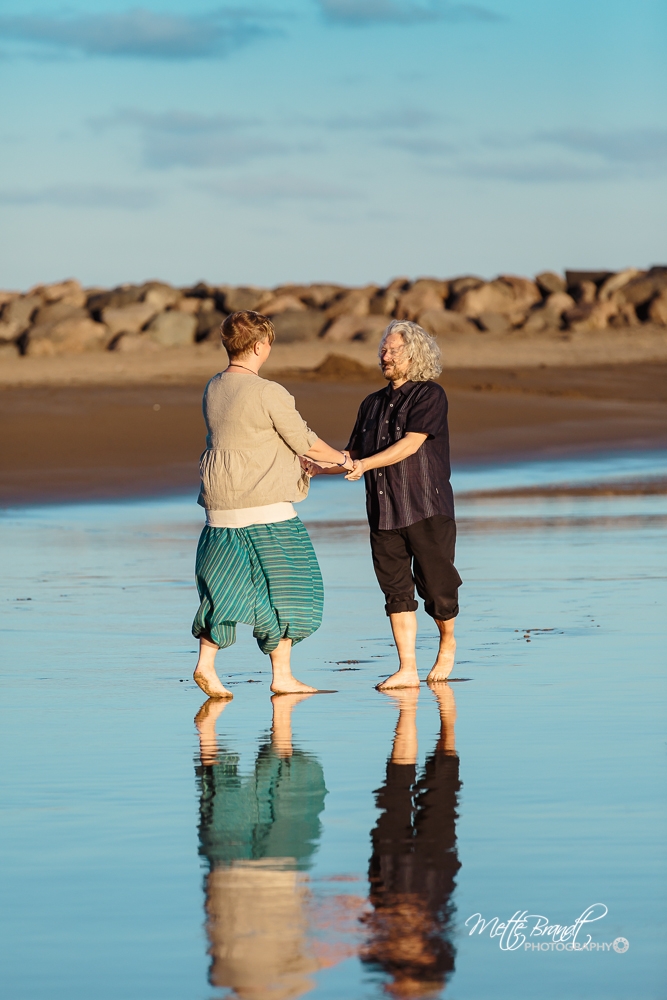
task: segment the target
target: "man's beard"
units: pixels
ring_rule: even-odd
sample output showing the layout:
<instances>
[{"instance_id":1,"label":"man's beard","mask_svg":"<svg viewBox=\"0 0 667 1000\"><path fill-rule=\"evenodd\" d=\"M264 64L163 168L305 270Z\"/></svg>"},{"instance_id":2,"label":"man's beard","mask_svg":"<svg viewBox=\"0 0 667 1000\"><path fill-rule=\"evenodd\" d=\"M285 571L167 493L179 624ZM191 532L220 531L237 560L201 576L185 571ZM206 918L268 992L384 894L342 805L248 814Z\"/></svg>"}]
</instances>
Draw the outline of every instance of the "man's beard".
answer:
<instances>
[{"instance_id":1,"label":"man's beard","mask_svg":"<svg viewBox=\"0 0 667 1000\"><path fill-rule=\"evenodd\" d=\"M381 365L382 373L386 380L391 380L396 377L397 373L395 366L391 363L385 365Z\"/></svg>"}]
</instances>

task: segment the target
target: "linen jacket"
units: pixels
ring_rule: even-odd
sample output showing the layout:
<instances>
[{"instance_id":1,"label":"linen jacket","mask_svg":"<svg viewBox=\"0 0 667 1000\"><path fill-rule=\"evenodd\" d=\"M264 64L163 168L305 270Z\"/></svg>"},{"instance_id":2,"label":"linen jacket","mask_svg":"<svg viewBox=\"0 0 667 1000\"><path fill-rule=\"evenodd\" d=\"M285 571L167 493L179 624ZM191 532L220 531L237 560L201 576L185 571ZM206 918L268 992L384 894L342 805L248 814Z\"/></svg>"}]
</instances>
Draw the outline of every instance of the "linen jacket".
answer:
<instances>
[{"instance_id":1,"label":"linen jacket","mask_svg":"<svg viewBox=\"0 0 667 1000\"><path fill-rule=\"evenodd\" d=\"M200 459L201 488L198 503L207 509L226 510L260 506L284 501L297 502L305 498L309 487L309 479L302 471L299 460L315 443L317 436L307 425L296 409L294 399L282 385L248 373L219 373L210 380L204 392L203 411L207 428L206 449Z\"/></svg>"}]
</instances>

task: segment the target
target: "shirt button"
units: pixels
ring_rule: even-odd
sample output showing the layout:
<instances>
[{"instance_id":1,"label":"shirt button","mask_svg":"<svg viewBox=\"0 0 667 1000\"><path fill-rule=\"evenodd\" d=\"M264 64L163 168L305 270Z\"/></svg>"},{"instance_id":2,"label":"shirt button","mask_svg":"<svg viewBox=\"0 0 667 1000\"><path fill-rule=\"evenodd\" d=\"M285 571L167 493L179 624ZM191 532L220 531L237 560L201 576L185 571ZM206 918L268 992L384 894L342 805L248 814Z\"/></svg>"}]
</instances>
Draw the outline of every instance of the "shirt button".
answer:
<instances>
[{"instance_id":1,"label":"shirt button","mask_svg":"<svg viewBox=\"0 0 667 1000\"><path fill-rule=\"evenodd\" d=\"M379 495L383 495L383 491L379 491Z\"/></svg>"},{"instance_id":2,"label":"shirt button","mask_svg":"<svg viewBox=\"0 0 667 1000\"><path fill-rule=\"evenodd\" d=\"M380 472L378 474L378 476L382 477L380 476L384 475Z\"/></svg>"},{"instance_id":3,"label":"shirt button","mask_svg":"<svg viewBox=\"0 0 667 1000\"><path fill-rule=\"evenodd\" d=\"M392 406L393 407L394 404L389 404L391 409Z\"/></svg>"}]
</instances>

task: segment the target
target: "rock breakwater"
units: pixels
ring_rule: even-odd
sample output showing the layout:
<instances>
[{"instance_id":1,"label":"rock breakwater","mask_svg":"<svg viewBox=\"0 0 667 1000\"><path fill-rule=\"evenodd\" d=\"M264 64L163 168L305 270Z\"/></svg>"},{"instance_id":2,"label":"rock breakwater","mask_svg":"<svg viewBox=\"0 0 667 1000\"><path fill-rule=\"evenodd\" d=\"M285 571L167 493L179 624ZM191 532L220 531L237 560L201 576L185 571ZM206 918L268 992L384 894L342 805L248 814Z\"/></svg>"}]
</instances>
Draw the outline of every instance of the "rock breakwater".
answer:
<instances>
[{"instance_id":1,"label":"rock breakwater","mask_svg":"<svg viewBox=\"0 0 667 1000\"><path fill-rule=\"evenodd\" d=\"M488 281L472 275L450 278L396 278L385 286L348 287L336 284L283 285L270 289L251 286L212 285L203 282L181 289L160 281L121 285L115 289L85 288L75 279L35 287L26 292L0 291L0 357L63 355L94 351L153 352L175 347L218 343L220 325L228 313L251 308L272 317L280 343L320 342L338 344L351 341L375 345L391 318L414 320L438 338L458 338L482 334L567 337L571 333L653 325L667 327L667 265L656 265L647 270L591 271L542 272L533 279L505 274Z\"/></svg>"}]
</instances>

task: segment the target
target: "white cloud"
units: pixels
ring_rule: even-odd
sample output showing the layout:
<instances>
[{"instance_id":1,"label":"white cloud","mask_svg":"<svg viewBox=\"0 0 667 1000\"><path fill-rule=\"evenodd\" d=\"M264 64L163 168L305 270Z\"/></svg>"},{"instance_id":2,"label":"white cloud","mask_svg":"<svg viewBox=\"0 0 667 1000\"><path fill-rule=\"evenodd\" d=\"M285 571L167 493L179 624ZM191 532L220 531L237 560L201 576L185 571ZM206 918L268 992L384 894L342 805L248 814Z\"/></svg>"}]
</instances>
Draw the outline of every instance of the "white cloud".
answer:
<instances>
[{"instance_id":1,"label":"white cloud","mask_svg":"<svg viewBox=\"0 0 667 1000\"><path fill-rule=\"evenodd\" d=\"M484 21L488 22L505 20L504 16L475 4L458 4L450 3L445 0L316 0L319 6L326 17L331 21L351 26L365 26L384 23L405 24L416 24L435 21Z\"/></svg>"},{"instance_id":2,"label":"white cloud","mask_svg":"<svg viewBox=\"0 0 667 1000\"><path fill-rule=\"evenodd\" d=\"M31 205L53 205L66 208L104 208L138 210L149 208L158 203L158 197L154 191L146 188L67 183L33 190L10 189L0 190L0 204L24 206Z\"/></svg>"}]
</instances>

